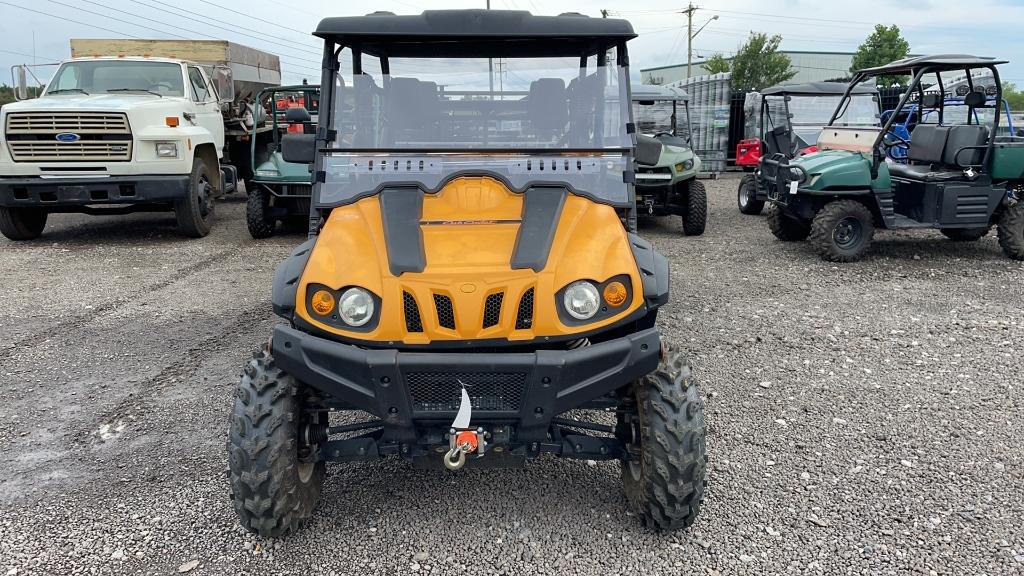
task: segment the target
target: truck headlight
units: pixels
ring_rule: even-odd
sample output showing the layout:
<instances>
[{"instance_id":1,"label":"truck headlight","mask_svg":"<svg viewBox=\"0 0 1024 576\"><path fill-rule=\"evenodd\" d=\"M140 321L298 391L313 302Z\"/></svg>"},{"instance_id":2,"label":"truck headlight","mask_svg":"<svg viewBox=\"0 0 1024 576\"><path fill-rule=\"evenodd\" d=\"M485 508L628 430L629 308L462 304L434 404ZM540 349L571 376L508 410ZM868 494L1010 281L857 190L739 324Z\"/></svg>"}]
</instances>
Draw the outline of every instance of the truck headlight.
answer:
<instances>
[{"instance_id":1,"label":"truck headlight","mask_svg":"<svg viewBox=\"0 0 1024 576\"><path fill-rule=\"evenodd\" d=\"M563 304L567 313L577 320L586 320L592 318L598 311L600 307L600 296L596 287L590 282L582 280L571 284L565 289L563 297Z\"/></svg>"},{"instance_id":2,"label":"truck headlight","mask_svg":"<svg viewBox=\"0 0 1024 576\"><path fill-rule=\"evenodd\" d=\"M159 141L155 143L156 156L160 158L178 158L178 149L177 142L173 141Z\"/></svg>"},{"instance_id":3,"label":"truck headlight","mask_svg":"<svg viewBox=\"0 0 1024 576\"><path fill-rule=\"evenodd\" d=\"M341 296L338 302L338 313L341 319L347 324L354 327L359 327L365 325L373 317L374 309L374 300L370 293L363 288L353 287L346 290Z\"/></svg>"}]
</instances>

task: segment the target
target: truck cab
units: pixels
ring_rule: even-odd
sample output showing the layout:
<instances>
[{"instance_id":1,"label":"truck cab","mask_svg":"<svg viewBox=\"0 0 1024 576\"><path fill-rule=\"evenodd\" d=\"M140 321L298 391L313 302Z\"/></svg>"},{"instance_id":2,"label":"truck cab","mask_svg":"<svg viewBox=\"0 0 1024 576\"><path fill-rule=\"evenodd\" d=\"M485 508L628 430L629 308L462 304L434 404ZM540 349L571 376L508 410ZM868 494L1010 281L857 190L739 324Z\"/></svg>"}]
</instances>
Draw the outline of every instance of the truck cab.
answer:
<instances>
[{"instance_id":1,"label":"truck cab","mask_svg":"<svg viewBox=\"0 0 1024 576\"><path fill-rule=\"evenodd\" d=\"M73 58L60 64L38 98L5 106L0 114L0 231L11 240L30 240L40 236L50 213L122 214L139 211L175 211L179 229L185 236L200 237L209 233L213 222L215 197L234 191L238 171L228 159L230 123L247 116L250 128L257 117L235 99L235 78L230 66L233 45L225 42L187 43L167 41L72 40ZM25 68L20 69L19 94L27 95ZM247 145L235 147L241 152L248 152L248 128L242 132ZM279 83L278 77L267 79L266 84Z\"/></svg>"}]
</instances>

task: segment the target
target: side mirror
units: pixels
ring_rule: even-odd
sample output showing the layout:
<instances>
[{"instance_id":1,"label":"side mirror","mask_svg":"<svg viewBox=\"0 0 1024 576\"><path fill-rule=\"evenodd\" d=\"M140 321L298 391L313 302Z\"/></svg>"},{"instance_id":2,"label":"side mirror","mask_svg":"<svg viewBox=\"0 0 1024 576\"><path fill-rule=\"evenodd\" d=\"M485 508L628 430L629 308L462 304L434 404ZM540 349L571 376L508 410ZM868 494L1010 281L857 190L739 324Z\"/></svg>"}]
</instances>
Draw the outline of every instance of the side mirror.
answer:
<instances>
[{"instance_id":1,"label":"side mirror","mask_svg":"<svg viewBox=\"0 0 1024 576\"><path fill-rule=\"evenodd\" d=\"M648 136L637 134L636 139L635 159L638 164L648 166L653 166L657 164L660 159L662 148L661 142L654 138Z\"/></svg>"},{"instance_id":2,"label":"side mirror","mask_svg":"<svg viewBox=\"0 0 1024 576\"><path fill-rule=\"evenodd\" d=\"M19 101L29 99L29 94L27 80L27 71L25 65L17 65L12 68L12 72L15 77L15 98Z\"/></svg>"},{"instance_id":3,"label":"side mirror","mask_svg":"<svg viewBox=\"0 0 1024 576\"><path fill-rule=\"evenodd\" d=\"M289 133L283 135L281 139L281 150L284 161L297 164L311 164L315 161L316 147L316 136L312 134L299 134Z\"/></svg>"},{"instance_id":4,"label":"side mirror","mask_svg":"<svg viewBox=\"0 0 1024 576\"><path fill-rule=\"evenodd\" d=\"M221 65L214 66L213 75L213 82L216 88L218 95L219 103L229 103L233 102L235 98L235 94L233 78L233 73L230 67Z\"/></svg>"},{"instance_id":5,"label":"side mirror","mask_svg":"<svg viewBox=\"0 0 1024 576\"><path fill-rule=\"evenodd\" d=\"M307 109L303 107L295 107L289 108L285 111L285 120L287 123L296 124L311 122L311 116Z\"/></svg>"}]
</instances>

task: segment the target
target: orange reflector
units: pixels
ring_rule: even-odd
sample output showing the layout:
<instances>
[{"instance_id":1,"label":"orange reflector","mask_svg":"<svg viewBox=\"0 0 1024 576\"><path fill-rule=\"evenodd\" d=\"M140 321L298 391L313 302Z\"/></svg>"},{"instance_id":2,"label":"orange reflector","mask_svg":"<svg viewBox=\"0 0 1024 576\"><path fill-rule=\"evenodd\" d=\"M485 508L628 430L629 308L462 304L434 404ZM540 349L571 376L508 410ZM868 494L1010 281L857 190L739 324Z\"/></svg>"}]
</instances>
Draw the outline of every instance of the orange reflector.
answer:
<instances>
[{"instance_id":1,"label":"orange reflector","mask_svg":"<svg viewBox=\"0 0 1024 576\"><path fill-rule=\"evenodd\" d=\"M326 316L334 310L335 302L335 298L333 294L325 290L317 290L311 299L311 306L314 312L321 316Z\"/></svg>"},{"instance_id":2,"label":"orange reflector","mask_svg":"<svg viewBox=\"0 0 1024 576\"><path fill-rule=\"evenodd\" d=\"M168 127L175 127L179 126L179 118L175 116L171 116L173 117L167 117L165 118L165 122Z\"/></svg>"},{"instance_id":3,"label":"orange reflector","mask_svg":"<svg viewBox=\"0 0 1024 576\"><path fill-rule=\"evenodd\" d=\"M614 307L620 306L626 302L627 296L627 292L625 286L620 282L614 281L605 286L603 293L603 297L606 303Z\"/></svg>"}]
</instances>

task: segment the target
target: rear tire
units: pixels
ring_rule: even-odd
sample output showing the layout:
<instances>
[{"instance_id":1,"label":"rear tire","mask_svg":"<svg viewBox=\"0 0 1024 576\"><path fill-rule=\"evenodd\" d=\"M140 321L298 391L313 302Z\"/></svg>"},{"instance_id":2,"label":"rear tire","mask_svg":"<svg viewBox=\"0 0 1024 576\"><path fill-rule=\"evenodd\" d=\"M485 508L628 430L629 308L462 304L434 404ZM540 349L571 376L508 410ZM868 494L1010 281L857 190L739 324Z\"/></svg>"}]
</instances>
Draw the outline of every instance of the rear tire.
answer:
<instances>
[{"instance_id":1,"label":"rear tire","mask_svg":"<svg viewBox=\"0 0 1024 576\"><path fill-rule=\"evenodd\" d=\"M274 235L276 228L276 219L269 215L269 194L265 188L254 184L253 189L248 191L246 213L247 227L252 238L257 239L269 238Z\"/></svg>"},{"instance_id":2,"label":"rear tire","mask_svg":"<svg viewBox=\"0 0 1024 576\"><path fill-rule=\"evenodd\" d=\"M275 538L287 535L302 525L312 514L320 498L325 474L325 464L300 444L299 433L305 417L305 395L303 389L293 378L277 368L271 355L261 350L247 364L236 392L227 446L230 472L231 500L243 526L265 538Z\"/></svg>"},{"instance_id":3,"label":"rear tire","mask_svg":"<svg viewBox=\"0 0 1024 576\"><path fill-rule=\"evenodd\" d=\"M838 200L825 205L816 215L811 225L810 243L824 260L835 262L853 262L859 260L869 247L873 237L874 229L873 215L865 205L854 200Z\"/></svg>"},{"instance_id":4,"label":"rear tire","mask_svg":"<svg viewBox=\"0 0 1024 576\"><path fill-rule=\"evenodd\" d=\"M747 215L760 215L764 209L765 202L756 199L756 180L753 174L745 174L740 182L737 193L737 203L740 212Z\"/></svg>"},{"instance_id":5,"label":"rear tire","mask_svg":"<svg viewBox=\"0 0 1024 576\"><path fill-rule=\"evenodd\" d=\"M1000 219L997 229L999 243L1005 255L1013 260L1024 260L1024 201L1019 201L1005 209Z\"/></svg>"},{"instance_id":6,"label":"rear tire","mask_svg":"<svg viewBox=\"0 0 1024 576\"><path fill-rule=\"evenodd\" d=\"M777 239L787 242L800 241L804 240L810 235L810 225L802 221L793 218L786 215L778 205L771 205L768 210L767 217L767 222L770 230Z\"/></svg>"},{"instance_id":7,"label":"rear tire","mask_svg":"<svg viewBox=\"0 0 1024 576\"><path fill-rule=\"evenodd\" d=\"M214 216L214 190L211 183L211 169L201 157L197 155L194 160L186 197L177 201L175 205L175 210L179 231L184 235L195 238L205 237L210 232Z\"/></svg>"},{"instance_id":8,"label":"rear tire","mask_svg":"<svg viewBox=\"0 0 1024 576\"><path fill-rule=\"evenodd\" d=\"M35 208L20 208L0 207L0 232L9 239L15 241L22 241L35 239L39 237L44 229L47 221L48 213L45 209Z\"/></svg>"},{"instance_id":9,"label":"rear tire","mask_svg":"<svg viewBox=\"0 0 1024 576\"><path fill-rule=\"evenodd\" d=\"M618 417L617 436L625 441L631 460L621 462L621 474L625 493L630 507L644 525L666 530L689 527L696 519L704 496L706 463L705 418L698 386L691 378L691 368L684 354L669 348L656 370L635 383L632 393L624 403Z\"/></svg>"},{"instance_id":10,"label":"rear tire","mask_svg":"<svg viewBox=\"0 0 1024 576\"><path fill-rule=\"evenodd\" d=\"M961 242L969 242L976 241L984 237L989 233L991 226L977 228L946 228L940 229L941 233L952 241Z\"/></svg>"},{"instance_id":11,"label":"rear tire","mask_svg":"<svg viewBox=\"0 0 1024 576\"><path fill-rule=\"evenodd\" d=\"M691 180L688 185L689 189L687 196L686 209L682 217L682 222L684 234L688 236L698 236L703 234L706 228L707 216L707 197L706 190L703 183L697 180Z\"/></svg>"}]
</instances>

